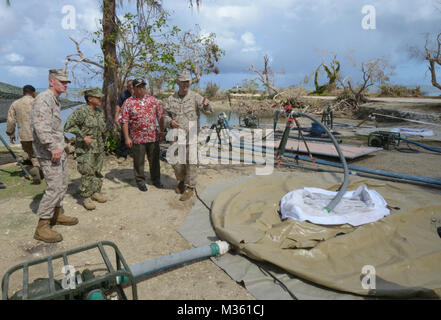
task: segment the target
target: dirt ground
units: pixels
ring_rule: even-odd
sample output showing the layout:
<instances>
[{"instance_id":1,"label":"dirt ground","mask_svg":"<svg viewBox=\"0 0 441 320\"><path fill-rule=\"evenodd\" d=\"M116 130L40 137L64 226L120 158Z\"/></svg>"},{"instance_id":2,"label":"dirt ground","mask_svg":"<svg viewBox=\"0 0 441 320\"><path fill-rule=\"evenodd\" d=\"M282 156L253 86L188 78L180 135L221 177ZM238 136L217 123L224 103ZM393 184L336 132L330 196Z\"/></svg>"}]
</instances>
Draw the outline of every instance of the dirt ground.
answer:
<instances>
[{"instance_id":1,"label":"dirt ground","mask_svg":"<svg viewBox=\"0 0 441 320\"><path fill-rule=\"evenodd\" d=\"M66 214L78 217L80 222L75 226L55 226L54 229L63 235L64 240L56 244L48 244L32 239L38 219L35 213L45 188L45 184L37 186L31 184L21 176L20 168L14 163L0 165L0 179L7 185L7 189L0 191L0 253L0 275L3 276L7 270L17 264L103 240L113 241L118 247L129 265L192 248L192 247L177 231L196 201L196 197L187 202L181 202L175 192L176 182L171 165L161 162L162 181L166 189L156 189L148 179L148 193L140 192L135 186L132 158L119 165L114 156L107 156L103 172L105 176L103 190L110 200L104 204L97 204L97 209L89 212L81 205L79 194L80 176L76 169L76 161L71 157L69 161L69 188L65 198L64 209ZM217 299L222 300L255 299L242 285L234 281L221 269L209 260L192 263L156 274L138 284L139 299L176 299L192 300ZM351 162L352 165L429 177L441 178L441 167L440 154L419 149L420 153L404 153L396 151L380 151ZM207 186L240 177L254 175L256 169L250 165L205 165L199 169L198 191L200 195ZM98 252L91 254L78 254L69 261L78 271L86 267L92 269L103 268ZM11 293L22 285L19 276L11 280ZM43 275L43 268L31 268L30 279ZM362 137L345 137L346 142L351 141L355 144L366 144ZM62 279L61 264L54 266L55 277ZM441 149L441 142L431 142L430 145ZM287 169L283 168L278 170L296 171L300 169ZM146 170L148 178L148 164L146 160Z\"/></svg>"}]
</instances>

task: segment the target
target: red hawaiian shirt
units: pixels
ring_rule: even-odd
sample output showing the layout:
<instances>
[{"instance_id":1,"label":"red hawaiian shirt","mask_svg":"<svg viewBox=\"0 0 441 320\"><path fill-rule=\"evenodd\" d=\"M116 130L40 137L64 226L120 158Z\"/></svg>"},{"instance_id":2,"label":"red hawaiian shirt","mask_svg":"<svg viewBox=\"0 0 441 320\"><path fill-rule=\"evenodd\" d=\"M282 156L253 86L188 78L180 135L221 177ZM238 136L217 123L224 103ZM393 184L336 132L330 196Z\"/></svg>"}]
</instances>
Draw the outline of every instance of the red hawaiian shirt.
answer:
<instances>
[{"instance_id":1,"label":"red hawaiian shirt","mask_svg":"<svg viewBox=\"0 0 441 320\"><path fill-rule=\"evenodd\" d=\"M124 103L121 109L121 118L119 121L122 123L128 123L129 135L132 140L133 144L141 144L159 141L159 132L157 128L156 119L159 122L163 114L163 108L157 99L146 94L141 100L133 96L127 99Z\"/></svg>"}]
</instances>

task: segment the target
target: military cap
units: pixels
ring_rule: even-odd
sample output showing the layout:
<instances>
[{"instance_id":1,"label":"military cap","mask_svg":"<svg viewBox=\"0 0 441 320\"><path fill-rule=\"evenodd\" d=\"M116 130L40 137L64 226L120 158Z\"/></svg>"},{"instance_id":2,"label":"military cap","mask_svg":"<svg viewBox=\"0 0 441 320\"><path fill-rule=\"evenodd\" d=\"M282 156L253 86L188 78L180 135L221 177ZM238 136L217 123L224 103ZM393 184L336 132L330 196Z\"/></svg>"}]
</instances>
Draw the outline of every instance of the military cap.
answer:
<instances>
[{"instance_id":1,"label":"military cap","mask_svg":"<svg viewBox=\"0 0 441 320\"><path fill-rule=\"evenodd\" d=\"M91 97L95 97L100 98L104 96L100 88L96 87L92 87L92 88L87 89L83 91L83 94L86 96Z\"/></svg>"},{"instance_id":2,"label":"military cap","mask_svg":"<svg viewBox=\"0 0 441 320\"><path fill-rule=\"evenodd\" d=\"M49 71L49 76L54 77L60 81L67 82L71 82L71 80L69 80L67 72L63 69L52 69L50 70Z\"/></svg>"},{"instance_id":3,"label":"military cap","mask_svg":"<svg viewBox=\"0 0 441 320\"><path fill-rule=\"evenodd\" d=\"M132 82L133 87L137 87L142 85L146 85L146 82L142 79L137 79L133 80L133 84Z\"/></svg>"},{"instance_id":4,"label":"military cap","mask_svg":"<svg viewBox=\"0 0 441 320\"><path fill-rule=\"evenodd\" d=\"M177 80L180 81L190 81L190 74L188 72L184 71L180 73L179 73L177 77Z\"/></svg>"}]
</instances>

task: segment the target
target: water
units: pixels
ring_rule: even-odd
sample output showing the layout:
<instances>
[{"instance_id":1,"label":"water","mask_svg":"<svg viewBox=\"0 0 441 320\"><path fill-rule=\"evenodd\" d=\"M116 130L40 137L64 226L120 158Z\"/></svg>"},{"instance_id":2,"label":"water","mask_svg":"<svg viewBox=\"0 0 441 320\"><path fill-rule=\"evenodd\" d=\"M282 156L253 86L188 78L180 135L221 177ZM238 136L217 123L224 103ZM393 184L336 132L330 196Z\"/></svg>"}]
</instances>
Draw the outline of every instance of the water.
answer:
<instances>
[{"instance_id":1,"label":"water","mask_svg":"<svg viewBox=\"0 0 441 320\"><path fill-rule=\"evenodd\" d=\"M207 115L201 113L200 122L200 127L207 126L211 127L211 125L217 122L218 118L219 112L214 112L213 114ZM226 112L230 125L234 126L235 125L239 125L239 114L232 112ZM67 119L73 111L80 106L75 107L69 108L61 110L61 118L64 126ZM0 134L9 144L9 137L6 133L6 123L0 123ZM75 136L69 133L65 133L65 136L70 139ZM16 137L17 135L17 127L16 129Z\"/></svg>"},{"instance_id":2,"label":"water","mask_svg":"<svg viewBox=\"0 0 441 320\"><path fill-rule=\"evenodd\" d=\"M77 108L79 107L77 105L76 107L64 109L65 110L61 110L61 118L63 122L63 127L65 123L70 114ZM9 137L6 133L6 122L4 123L0 123L0 134L9 144ZM65 133L66 137L70 139L71 137L72 139L73 135L69 133ZM17 139L17 126L15 132ZM1 146L1 142L0 144Z\"/></svg>"}]
</instances>

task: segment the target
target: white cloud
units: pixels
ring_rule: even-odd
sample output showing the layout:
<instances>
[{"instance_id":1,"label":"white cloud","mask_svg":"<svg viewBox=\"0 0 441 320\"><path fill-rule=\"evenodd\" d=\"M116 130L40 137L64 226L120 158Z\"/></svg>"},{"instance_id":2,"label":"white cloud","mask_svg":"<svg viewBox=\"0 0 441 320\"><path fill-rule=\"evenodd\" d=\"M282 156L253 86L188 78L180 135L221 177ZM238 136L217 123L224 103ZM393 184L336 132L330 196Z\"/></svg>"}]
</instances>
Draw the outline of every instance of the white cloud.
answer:
<instances>
[{"instance_id":1,"label":"white cloud","mask_svg":"<svg viewBox=\"0 0 441 320\"><path fill-rule=\"evenodd\" d=\"M244 32L246 33L242 34L241 39L245 45L245 47L240 50L245 53L257 52L261 50L261 48L257 46L256 47L256 42L254 34L250 32Z\"/></svg>"},{"instance_id":2,"label":"white cloud","mask_svg":"<svg viewBox=\"0 0 441 320\"><path fill-rule=\"evenodd\" d=\"M253 33L249 32L245 32L241 37L242 41L244 42L246 46L254 46L255 44L255 38Z\"/></svg>"},{"instance_id":3,"label":"white cloud","mask_svg":"<svg viewBox=\"0 0 441 320\"><path fill-rule=\"evenodd\" d=\"M241 20L245 18L250 14L246 11L248 11L246 7L234 6L223 6L225 7L220 7L216 10L217 12L217 16L220 18L230 18L236 20Z\"/></svg>"},{"instance_id":4,"label":"white cloud","mask_svg":"<svg viewBox=\"0 0 441 320\"><path fill-rule=\"evenodd\" d=\"M436 10L437 0L341 0L337 1L327 0L203 0L199 9L189 10L188 1L168 0L164 3L165 9L174 11L171 16L170 25L176 25L184 30L193 29L195 24L199 24L204 34L215 32L216 41L226 54L220 61L221 77L228 80L230 74L238 74L247 69L250 64L261 65L263 53L272 53L272 67L276 70L285 69L290 76L303 78L302 73L308 73L315 69L323 57L314 50L318 48L335 52L341 60L351 48L356 50L356 60L360 61L389 54L401 63L409 60L403 49L408 43L424 48L424 33L439 30L440 12ZM35 66L40 74L31 80L47 81L47 69L64 66L64 57L76 51L68 35L80 41L85 37L84 31L91 32L96 30L101 15L100 4L103 0L61 0L57 1L41 0L13 1L11 7L5 8L4 1L0 1L0 81L9 81L12 75L9 71L28 77L35 75ZM366 4L374 5L377 10L377 27L375 31L364 32L360 25L362 17L361 8ZM61 9L65 5L73 5L76 9L76 30L62 30L61 23L64 16ZM85 54L91 58L100 53L100 47L84 40L81 45ZM118 8L118 14L123 14L125 9L136 12L135 2L126 2L123 8ZM347 73L348 64L342 60L342 70ZM420 66L423 62L415 61L416 65ZM403 74L397 66L398 75ZM286 81L295 82L286 76Z\"/></svg>"},{"instance_id":5,"label":"white cloud","mask_svg":"<svg viewBox=\"0 0 441 320\"><path fill-rule=\"evenodd\" d=\"M24 58L20 55L15 53L10 53L5 56L6 60L12 63L21 62L23 62Z\"/></svg>"},{"instance_id":6,"label":"white cloud","mask_svg":"<svg viewBox=\"0 0 441 320\"><path fill-rule=\"evenodd\" d=\"M20 25L18 17L12 9L4 4L5 1L0 1L0 38L2 38L12 33L12 34L16 33L19 28L20 30ZM4 45L3 42L0 46L0 47Z\"/></svg>"},{"instance_id":7,"label":"white cloud","mask_svg":"<svg viewBox=\"0 0 441 320\"><path fill-rule=\"evenodd\" d=\"M255 23L263 18L264 12L262 9L251 4L247 6L245 5L240 6L236 5L226 6L212 5L210 6L207 2L207 5L202 7L200 11L200 17L207 29L214 30L219 30L223 28L232 29Z\"/></svg>"},{"instance_id":8,"label":"white cloud","mask_svg":"<svg viewBox=\"0 0 441 320\"><path fill-rule=\"evenodd\" d=\"M82 27L86 29L87 31L91 32L95 32L99 27L99 21L102 17L102 13L101 12L98 8L89 7L82 13L78 13L77 16L78 20L77 23L77 27Z\"/></svg>"},{"instance_id":9,"label":"white cloud","mask_svg":"<svg viewBox=\"0 0 441 320\"><path fill-rule=\"evenodd\" d=\"M233 37L226 35L216 36L216 41L222 49L227 49L225 50L233 49L239 45L239 41Z\"/></svg>"},{"instance_id":10,"label":"white cloud","mask_svg":"<svg viewBox=\"0 0 441 320\"><path fill-rule=\"evenodd\" d=\"M22 77L26 79L33 78L37 76L38 74L38 70L36 67L26 66L22 65L24 66L10 66L6 67L7 71L12 75L15 77Z\"/></svg>"}]
</instances>

